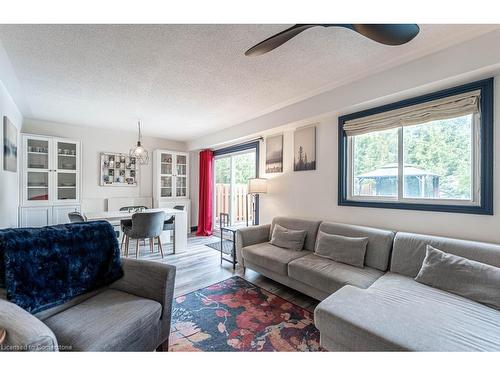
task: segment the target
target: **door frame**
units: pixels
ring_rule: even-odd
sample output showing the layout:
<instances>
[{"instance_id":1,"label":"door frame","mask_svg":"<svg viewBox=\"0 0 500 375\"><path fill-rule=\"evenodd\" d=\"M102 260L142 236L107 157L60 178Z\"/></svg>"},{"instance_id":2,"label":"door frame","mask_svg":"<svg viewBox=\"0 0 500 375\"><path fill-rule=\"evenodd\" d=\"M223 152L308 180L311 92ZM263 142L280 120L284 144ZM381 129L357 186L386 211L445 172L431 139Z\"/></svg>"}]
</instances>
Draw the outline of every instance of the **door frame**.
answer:
<instances>
[{"instance_id":1,"label":"door frame","mask_svg":"<svg viewBox=\"0 0 500 375\"><path fill-rule=\"evenodd\" d=\"M260 173L259 169L260 165L260 145L261 139L252 141L239 144L215 150L214 150L213 154L214 158L219 156L236 153L243 151L251 150L255 149L255 156L256 164L255 168L256 174L255 178L259 178ZM255 224L259 226L259 197L257 194L255 201ZM215 188L215 177L213 183ZM215 224L215 217L214 222Z\"/></svg>"}]
</instances>

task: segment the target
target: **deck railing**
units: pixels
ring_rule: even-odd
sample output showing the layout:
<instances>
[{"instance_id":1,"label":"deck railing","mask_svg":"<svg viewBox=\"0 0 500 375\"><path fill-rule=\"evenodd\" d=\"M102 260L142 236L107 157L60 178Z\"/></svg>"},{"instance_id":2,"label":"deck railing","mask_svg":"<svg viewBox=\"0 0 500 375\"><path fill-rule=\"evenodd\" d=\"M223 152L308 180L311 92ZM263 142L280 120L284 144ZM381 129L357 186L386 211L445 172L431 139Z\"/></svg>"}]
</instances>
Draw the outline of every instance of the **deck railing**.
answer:
<instances>
[{"instance_id":1,"label":"deck railing","mask_svg":"<svg viewBox=\"0 0 500 375\"><path fill-rule=\"evenodd\" d=\"M235 223L246 221L246 204L248 184L234 184L234 203L233 210ZM230 213L230 184L221 184L216 184L216 195L215 199L216 207L216 223L218 223L220 213ZM252 216L251 207L249 206L250 213L249 214L249 220L252 220Z\"/></svg>"}]
</instances>

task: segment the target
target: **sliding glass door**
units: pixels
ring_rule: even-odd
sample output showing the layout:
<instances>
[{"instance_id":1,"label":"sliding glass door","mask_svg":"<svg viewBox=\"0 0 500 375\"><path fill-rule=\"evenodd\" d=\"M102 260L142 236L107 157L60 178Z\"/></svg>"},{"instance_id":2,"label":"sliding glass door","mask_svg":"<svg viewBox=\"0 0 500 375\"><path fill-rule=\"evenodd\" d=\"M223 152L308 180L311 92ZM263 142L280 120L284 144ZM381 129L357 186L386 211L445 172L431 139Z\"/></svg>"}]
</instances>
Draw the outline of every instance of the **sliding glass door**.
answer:
<instances>
[{"instance_id":1,"label":"sliding glass door","mask_svg":"<svg viewBox=\"0 0 500 375\"><path fill-rule=\"evenodd\" d=\"M219 153L215 152L215 168L214 211L215 225L216 229L220 227L220 220L221 214L227 217L230 225L246 225L247 215L247 200L248 180L257 176L258 172L257 159L258 161L258 146L247 149L239 150L224 149L229 152ZM248 214L248 220L251 222L253 218L250 207Z\"/></svg>"}]
</instances>

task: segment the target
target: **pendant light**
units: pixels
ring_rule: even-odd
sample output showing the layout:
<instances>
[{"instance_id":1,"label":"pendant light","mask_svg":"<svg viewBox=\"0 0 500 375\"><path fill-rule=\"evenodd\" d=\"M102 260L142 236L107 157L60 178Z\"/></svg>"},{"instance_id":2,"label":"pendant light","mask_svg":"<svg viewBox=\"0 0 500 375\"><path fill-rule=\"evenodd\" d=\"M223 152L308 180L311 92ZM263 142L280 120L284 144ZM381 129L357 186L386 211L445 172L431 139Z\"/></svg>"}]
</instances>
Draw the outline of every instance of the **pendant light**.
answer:
<instances>
[{"instance_id":1,"label":"pendant light","mask_svg":"<svg viewBox=\"0 0 500 375\"><path fill-rule=\"evenodd\" d=\"M138 122L138 138L137 145L133 148L130 151L129 156L135 158L138 164L143 165L147 165L149 160L149 157L148 152L141 144L142 135L141 132L141 124L139 120Z\"/></svg>"}]
</instances>

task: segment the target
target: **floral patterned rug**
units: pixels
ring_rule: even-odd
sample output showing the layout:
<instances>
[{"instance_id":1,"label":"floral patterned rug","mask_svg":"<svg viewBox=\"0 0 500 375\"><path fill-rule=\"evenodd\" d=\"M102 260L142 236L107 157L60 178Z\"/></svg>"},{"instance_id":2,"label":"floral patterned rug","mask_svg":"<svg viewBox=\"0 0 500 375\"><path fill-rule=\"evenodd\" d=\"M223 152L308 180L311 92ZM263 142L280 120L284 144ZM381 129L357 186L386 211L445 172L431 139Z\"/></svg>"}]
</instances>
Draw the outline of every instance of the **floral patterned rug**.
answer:
<instances>
[{"instance_id":1,"label":"floral patterned rug","mask_svg":"<svg viewBox=\"0 0 500 375\"><path fill-rule=\"evenodd\" d=\"M235 276L226 280L175 299L173 310L169 351L319 351L319 332L314 325L312 313L273 294L239 277Z\"/></svg>"}]
</instances>

